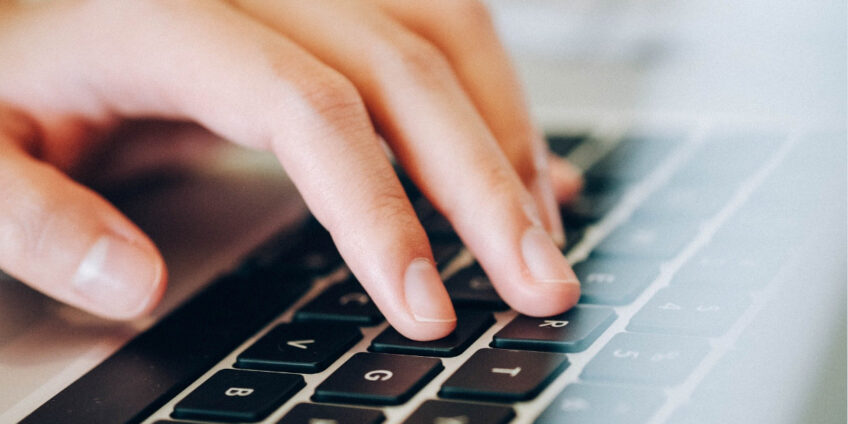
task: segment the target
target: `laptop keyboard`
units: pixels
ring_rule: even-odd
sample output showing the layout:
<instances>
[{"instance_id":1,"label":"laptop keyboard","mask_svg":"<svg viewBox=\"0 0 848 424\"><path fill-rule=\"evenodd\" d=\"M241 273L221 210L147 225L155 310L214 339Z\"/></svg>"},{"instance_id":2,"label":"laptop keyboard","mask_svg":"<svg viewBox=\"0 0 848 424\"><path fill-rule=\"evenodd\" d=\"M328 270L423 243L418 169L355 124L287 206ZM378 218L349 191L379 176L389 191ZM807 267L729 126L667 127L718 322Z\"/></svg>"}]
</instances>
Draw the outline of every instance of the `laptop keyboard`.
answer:
<instances>
[{"instance_id":1,"label":"laptop keyboard","mask_svg":"<svg viewBox=\"0 0 848 424\"><path fill-rule=\"evenodd\" d=\"M164 388L145 399L151 403L128 421L151 422L256 422L330 424L395 422L449 424L524 422L549 423L666 422L676 406L667 403L668 395L697 373L706 373L705 358L715 353L714 342L733 332L803 238L803 228L791 224L808 212L783 192L783 157L797 144L787 137L744 133L710 134L639 133L605 144L590 136L563 134L548 137L556 154L599 158L586 165L586 188L579 198L562 209L568 242L565 249L583 286L579 305L564 314L539 319L515 314L497 295L489 281L448 224L407 180L402 181L431 239L435 256L457 310L458 328L445 339L429 342L409 341L389 326L354 277L349 275L328 234L314 220L263 245L236 270L147 333L195 314L195 320L166 335L150 336L145 346L167 344L166 340L185 337L209 354L169 353L191 357L177 360ZM243 316L220 317L227 302L251 303L250 296L287 298L271 306L241 309ZM50 422L50 408L62 408L65 391L23 422ZM98 385L87 375L76 384ZM774 221L776 233L760 223Z\"/></svg>"}]
</instances>

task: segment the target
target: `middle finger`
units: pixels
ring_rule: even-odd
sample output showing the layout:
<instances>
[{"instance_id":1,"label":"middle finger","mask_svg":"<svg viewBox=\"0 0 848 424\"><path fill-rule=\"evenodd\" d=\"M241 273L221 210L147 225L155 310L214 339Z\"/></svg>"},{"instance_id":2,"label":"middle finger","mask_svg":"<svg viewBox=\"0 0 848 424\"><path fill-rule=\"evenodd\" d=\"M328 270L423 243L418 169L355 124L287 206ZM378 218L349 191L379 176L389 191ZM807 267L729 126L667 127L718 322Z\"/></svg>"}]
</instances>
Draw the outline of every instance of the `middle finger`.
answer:
<instances>
[{"instance_id":1,"label":"middle finger","mask_svg":"<svg viewBox=\"0 0 848 424\"><path fill-rule=\"evenodd\" d=\"M463 89L446 58L433 46L365 2L330 1L316 2L286 2L262 0L240 0L243 10L283 33L309 50L323 61L346 75L359 89L376 123L405 170L432 202L452 223L468 247L477 258L506 302L520 313L537 316L557 314L573 306L579 298L579 284L570 267L544 228L534 201Z\"/></svg>"}]
</instances>

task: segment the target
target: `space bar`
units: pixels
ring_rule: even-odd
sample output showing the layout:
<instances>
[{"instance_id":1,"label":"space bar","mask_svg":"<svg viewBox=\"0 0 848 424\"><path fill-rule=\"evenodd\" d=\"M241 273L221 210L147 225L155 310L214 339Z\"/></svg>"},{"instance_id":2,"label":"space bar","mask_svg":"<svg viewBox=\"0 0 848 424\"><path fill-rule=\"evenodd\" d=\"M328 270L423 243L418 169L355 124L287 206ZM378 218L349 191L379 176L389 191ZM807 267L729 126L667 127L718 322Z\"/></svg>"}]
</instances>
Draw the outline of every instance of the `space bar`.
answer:
<instances>
[{"instance_id":1,"label":"space bar","mask_svg":"<svg viewBox=\"0 0 848 424\"><path fill-rule=\"evenodd\" d=\"M140 422L155 411L208 370L269 321L281 313L309 288L309 282L301 278L276 278L271 281L267 279L230 276L219 279L199 294L155 325L132 340L118 351L25 418L22 423L53 423L75 424Z\"/></svg>"}]
</instances>

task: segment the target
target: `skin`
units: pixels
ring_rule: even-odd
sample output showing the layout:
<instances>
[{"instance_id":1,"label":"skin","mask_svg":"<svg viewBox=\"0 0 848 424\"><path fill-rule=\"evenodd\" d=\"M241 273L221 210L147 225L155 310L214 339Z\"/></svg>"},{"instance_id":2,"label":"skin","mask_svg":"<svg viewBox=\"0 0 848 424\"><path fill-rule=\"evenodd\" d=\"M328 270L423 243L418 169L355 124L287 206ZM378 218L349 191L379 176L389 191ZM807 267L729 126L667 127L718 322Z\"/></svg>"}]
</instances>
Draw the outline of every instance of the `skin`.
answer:
<instances>
[{"instance_id":1,"label":"skin","mask_svg":"<svg viewBox=\"0 0 848 424\"><path fill-rule=\"evenodd\" d=\"M102 197L72 178L95 152L109 151L108 135L130 120L190 121L243 146L273 152L297 186L315 217L330 231L345 261L392 325L411 339L430 340L446 336L455 326L456 316L435 267L429 243L382 147L382 139L421 190L450 221L508 304L525 315L546 316L563 312L578 302L580 285L556 245L565 242L557 205L580 190L580 174L568 163L550 156L529 116L519 84L484 6L476 0L360 0L121 1L89 0L26 5L0 1L0 149L0 269L48 295L108 319L132 319L150 311L164 294L167 276L162 256L147 236Z\"/></svg>"}]
</instances>

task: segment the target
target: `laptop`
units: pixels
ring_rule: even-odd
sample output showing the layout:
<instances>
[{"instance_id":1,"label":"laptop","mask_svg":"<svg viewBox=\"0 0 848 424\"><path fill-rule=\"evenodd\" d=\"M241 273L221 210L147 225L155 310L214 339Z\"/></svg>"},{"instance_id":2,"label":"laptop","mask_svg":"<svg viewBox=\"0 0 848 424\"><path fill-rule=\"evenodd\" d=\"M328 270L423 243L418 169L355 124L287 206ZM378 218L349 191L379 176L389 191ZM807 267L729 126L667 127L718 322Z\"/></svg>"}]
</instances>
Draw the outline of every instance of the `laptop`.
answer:
<instances>
[{"instance_id":1,"label":"laptop","mask_svg":"<svg viewBox=\"0 0 848 424\"><path fill-rule=\"evenodd\" d=\"M459 315L456 333L433 343L410 342L392 331L346 269L325 231L314 221L272 158L221 144L219 149L186 172L163 172L103 192L147 232L161 249L171 272L168 296L152 316L130 323L105 322L51 300L6 277L0 280L0 423L203 423L208 422L315 423L658 423L846 423L846 26L846 5L833 2L750 1L730 6L704 1L497 1L489 3L527 86L535 115L546 131L551 149L585 169L586 189L576 201L562 207L568 242L564 251L582 281L582 299L575 309L555 317L528 318L507 309L449 226L409 182L403 182L431 239L437 261Z\"/></svg>"}]
</instances>

